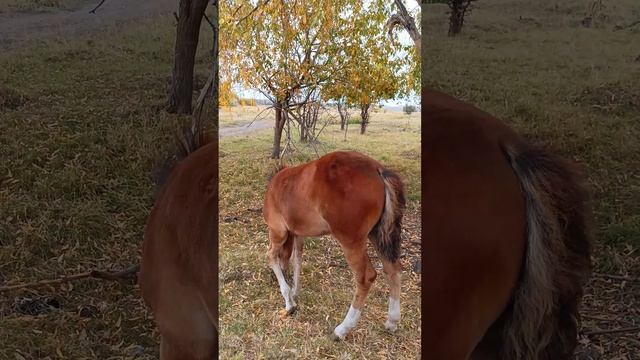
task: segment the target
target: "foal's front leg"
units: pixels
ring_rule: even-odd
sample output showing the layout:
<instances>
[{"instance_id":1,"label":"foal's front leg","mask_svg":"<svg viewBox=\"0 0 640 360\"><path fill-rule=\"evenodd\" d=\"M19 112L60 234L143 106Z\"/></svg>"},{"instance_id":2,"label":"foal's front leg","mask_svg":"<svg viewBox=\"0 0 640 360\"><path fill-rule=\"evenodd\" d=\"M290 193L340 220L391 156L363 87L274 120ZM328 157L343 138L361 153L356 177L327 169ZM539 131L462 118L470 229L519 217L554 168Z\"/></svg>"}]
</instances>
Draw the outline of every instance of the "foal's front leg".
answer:
<instances>
[{"instance_id":1,"label":"foal's front leg","mask_svg":"<svg viewBox=\"0 0 640 360\"><path fill-rule=\"evenodd\" d=\"M371 287L376 278L377 274L371 263L366 250L366 240L354 243L341 243L347 261L352 269L356 282L356 290L350 307L347 314L342 323L335 328L332 336L334 340L343 340L346 336L358 323L366 298Z\"/></svg>"},{"instance_id":2,"label":"foal's front leg","mask_svg":"<svg viewBox=\"0 0 640 360\"><path fill-rule=\"evenodd\" d=\"M280 263L279 255L282 247L287 239L287 232L281 233L269 228L270 247L268 251L268 262L276 277L279 285L280 291L285 301L285 309L288 314L293 314L296 309L296 304L292 296L291 290L284 277Z\"/></svg>"}]
</instances>

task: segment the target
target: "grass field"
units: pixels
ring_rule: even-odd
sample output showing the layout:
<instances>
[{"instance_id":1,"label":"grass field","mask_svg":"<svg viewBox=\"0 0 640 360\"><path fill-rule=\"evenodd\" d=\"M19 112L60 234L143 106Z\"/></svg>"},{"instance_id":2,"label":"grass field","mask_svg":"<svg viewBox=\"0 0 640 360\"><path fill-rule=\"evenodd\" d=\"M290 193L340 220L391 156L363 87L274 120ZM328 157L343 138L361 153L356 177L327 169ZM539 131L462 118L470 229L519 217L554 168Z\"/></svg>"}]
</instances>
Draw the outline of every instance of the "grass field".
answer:
<instances>
[{"instance_id":1,"label":"grass field","mask_svg":"<svg viewBox=\"0 0 640 360\"><path fill-rule=\"evenodd\" d=\"M37 11L64 10L73 8L87 1L85 0L0 0L0 13L6 12L23 11Z\"/></svg>"},{"instance_id":2,"label":"grass field","mask_svg":"<svg viewBox=\"0 0 640 360\"><path fill-rule=\"evenodd\" d=\"M265 118L271 120L272 111L270 112L267 106L224 106L219 109L219 123L221 127L226 126L236 126L250 123L255 120L259 120Z\"/></svg>"},{"instance_id":3,"label":"grass field","mask_svg":"<svg viewBox=\"0 0 640 360\"><path fill-rule=\"evenodd\" d=\"M331 237L310 238L305 241L298 311L291 317L281 318L278 313L284 306L275 278L265 262L269 242L261 210L267 183L267 175L272 169L273 164L269 158L273 134L273 129L265 129L250 135L236 136L223 139L220 144L220 290L221 359L299 359L322 358L349 359L420 358L420 274L414 269L420 256L420 246L411 241L420 242L420 127L419 112L410 116L400 113L373 113L367 134L359 136L359 127L351 125L347 142L338 125L329 125L319 139L323 142L315 148L299 144L295 153L286 159L289 164L299 163L317 158L316 151L320 154L339 149L351 149L366 153L399 172L405 181L409 203L405 220L402 295L402 318L397 334L388 334L382 325L386 319L388 288L378 260L372 260L380 275L372 288L359 325L344 342L334 343L329 337L330 331L343 320L353 295L354 282L339 245ZM254 117L260 109L246 107L231 110L247 120ZM222 111L221 122L229 115ZM370 256L376 254L369 248Z\"/></svg>"},{"instance_id":4,"label":"grass field","mask_svg":"<svg viewBox=\"0 0 640 360\"><path fill-rule=\"evenodd\" d=\"M97 268L120 269L139 261L144 223L151 208L155 189L151 177L155 165L164 158L171 147L173 132L184 119L159 110L164 101L173 63L174 19L171 15L113 29L97 37L44 42L0 53L0 284L5 285L43 280ZM157 359L158 336L153 323L140 298L139 288L132 285L84 280L67 285L0 293L0 359L95 359ZM208 43L204 40L198 56L198 66L203 72L200 82L207 78ZM203 30L203 40L209 34Z\"/></svg>"},{"instance_id":5,"label":"grass field","mask_svg":"<svg viewBox=\"0 0 640 360\"><path fill-rule=\"evenodd\" d=\"M505 120L534 142L546 144L557 152L578 161L584 166L593 195L596 243L593 255L596 275L591 282L584 300L584 330L640 326L640 285L636 282L608 278L600 274L615 274L635 278L640 277L640 117L640 47L640 26L623 28L640 19L640 3L633 0L613 0L604 2L605 8L594 18L591 29L580 25L590 1L536 1L481 0L468 18L461 35L454 40L446 36L447 29L446 4L427 5L423 12L427 16L425 34L427 51L425 80L428 85L456 95ZM628 359L630 355L640 353L639 331L582 338L583 353L585 359Z\"/></svg>"}]
</instances>

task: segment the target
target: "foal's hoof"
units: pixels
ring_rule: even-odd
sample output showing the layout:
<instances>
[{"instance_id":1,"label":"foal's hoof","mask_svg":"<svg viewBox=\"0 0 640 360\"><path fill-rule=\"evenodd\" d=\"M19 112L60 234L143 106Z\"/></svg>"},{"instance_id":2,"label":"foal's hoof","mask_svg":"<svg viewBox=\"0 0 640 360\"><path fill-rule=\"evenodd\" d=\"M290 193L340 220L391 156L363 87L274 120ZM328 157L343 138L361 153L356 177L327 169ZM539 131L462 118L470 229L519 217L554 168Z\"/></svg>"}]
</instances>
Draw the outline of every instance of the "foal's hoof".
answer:
<instances>
[{"instance_id":1,"label":"foal's hoof","mask_svg":"<svg viewBox=\"0 0 640 360\"><path fill-rule=\"evenodd\" d=\"M330 336L331 340L338 342L344 340L344 336L342 337L338 336L333 330Z\"/></svg>"},{"instance_id":2,"label":"foal's hoof","mask_svg":"<svg viewBox=\"0 0 640 360\"><path fill-rule=\"evenodd\" d=\"M294 306L289 309L283 309L279 310L279 317L283 319L295 313L297 308L298 307Z\"/></svg>"},{"instance_id":3,"label":"foal's hoof","mask_svg":"<svg viewBox=\"0 0 640 360\"><path fill-rule=\"evenodd\" d=\"M392 333L394 333L397 329L397 323L391 322L387 320L385 323L385 329Z\"/></svg>"}]
</instances>

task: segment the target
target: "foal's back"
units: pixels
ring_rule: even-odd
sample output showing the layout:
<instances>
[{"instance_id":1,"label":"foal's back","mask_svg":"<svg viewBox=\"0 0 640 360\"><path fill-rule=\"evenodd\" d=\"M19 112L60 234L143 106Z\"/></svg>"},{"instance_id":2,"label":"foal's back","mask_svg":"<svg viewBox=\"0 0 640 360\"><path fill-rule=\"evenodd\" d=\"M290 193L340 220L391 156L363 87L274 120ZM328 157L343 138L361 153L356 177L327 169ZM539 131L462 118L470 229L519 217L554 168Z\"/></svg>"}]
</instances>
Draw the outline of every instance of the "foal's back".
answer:
<instances>
[{"instance_id":1,"label":"foal's back","mask_svg":"<svg viewBox=\"0 0 640 360\"><path fill-rule=\"evenodd\" d=\"M384 186L378 171L384 168L377 161L363 154L353 151L336 151L328 154L316 160L297 166L283 169L272 178L267 191L264 210L265 218L270 226L282 226L299 236L317 236L331 232L338 236L347 231L352 231L355 224L362 224L358 235L364 238L379 219L384 203Z\"/></svg>"}]
</instances>

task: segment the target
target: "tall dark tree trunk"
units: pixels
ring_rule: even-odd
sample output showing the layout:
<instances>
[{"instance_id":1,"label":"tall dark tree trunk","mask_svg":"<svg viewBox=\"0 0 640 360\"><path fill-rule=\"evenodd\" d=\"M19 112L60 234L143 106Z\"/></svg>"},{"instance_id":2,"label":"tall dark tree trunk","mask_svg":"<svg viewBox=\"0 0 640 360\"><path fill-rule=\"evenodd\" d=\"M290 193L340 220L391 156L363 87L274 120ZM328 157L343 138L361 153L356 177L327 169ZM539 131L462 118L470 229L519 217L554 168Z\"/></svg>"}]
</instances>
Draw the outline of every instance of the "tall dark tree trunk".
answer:
<instances>
[{"instance_id":1,"label":"tall dark tree trunk","mask_svg":"<svg viewBox=\"0 0 640 360\"><path fill-rule=\"evenodd\" d=\"M361 125L360 134L364 134L366 130L366 128L369 122L369 111L371 104L362 104L360 105L361 115Z\"/></svg>"},{"instance_id":2,"label":"tall dark tree trunk","mask_svg":"<svg viewBox=\"0 0 640 360\"><path fill-rule=\"evenodd\" d=\"M280 159L281 143L282 134L285 124L286 118L284 114L286 102L282 101L277 101L275 105L276 118L274 130L274 137L273 148L271 156L272 159Z\"/></svg>"},{"instance_id":3,"label":"tall dark tree trunk","mask_svg":"<svg viewBox=\"0 0 640 360\"><path fill-rule=\"evenodd\" d=\"M471 10L471 3L477 0L449 0L448 4L450 8L449 28L448 35L451 36L455 36L460 33L464 24L465 17L467 14L467 12Z\"/></svg>"},{"instance_id":4,"label":"tall dark tree trunk","mask_svg":"<svg viewBox=\"0 0 640 360\"><path fill-rule=\"evenodd\" d=\"M308 140L309 129L307 128L308 124L308 122L307 124L304 118L303 120L300 124L300 142L307 142Z\"/></svg>"},{"instance_id":5,"label":"tall dark tree trunk","mask_svg":"<svg viewBox=\"0 0 640 360\"><path fill-rule=\"evenodd\" d=\"M175 56L171 86L167 102L166 110L171 113L179 113L190 114L192 106L193 84L194 65L199 36L200 27L208 1L209 0L180 0L179 7L178 21L176 33L175 52Z\"/></svg>"}]
</instances>

